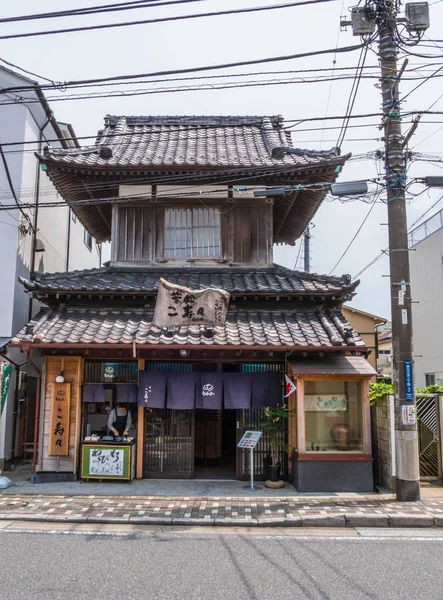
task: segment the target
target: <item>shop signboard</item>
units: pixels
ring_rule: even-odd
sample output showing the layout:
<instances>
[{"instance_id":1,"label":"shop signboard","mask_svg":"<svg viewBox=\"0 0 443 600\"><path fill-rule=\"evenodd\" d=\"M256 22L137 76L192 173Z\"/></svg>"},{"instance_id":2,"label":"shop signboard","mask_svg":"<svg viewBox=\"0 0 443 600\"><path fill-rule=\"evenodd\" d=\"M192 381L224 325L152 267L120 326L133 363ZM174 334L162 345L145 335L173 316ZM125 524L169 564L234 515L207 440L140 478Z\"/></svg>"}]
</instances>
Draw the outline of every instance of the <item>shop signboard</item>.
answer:
<instances>
[{"instance_id":1,"label":"shop signboard","mask_svg":"<svg viewBox=\"0 0 443 600\"><path fill-rule=\"evenodd\" d=\"M325 394L319 395L313 394L315 395L305 395L304 399L305 403L305 411L309 412L338 411L344 412L347 408L347 399L346 395L333 395Z\"/></svg>"},{"instance_id":2,"label":"shop signboard","mask_svg":"<svg viewBox=\"0 0 443 600\"><path fill-rule=\"evenodd\" d=\"M109 444L104 445L99 443L96 445L87 443L82 446L82 462L81 477L87 479L114 479L129 480L135 478L135 444L122 446Z\"/></svg>"},{"instance_id":3,"label":"shop signboard","mask_svg":"<svg viewBox=\"0 0 443 600\"><path fill-rule=\"evenodd\" d=\"M230 294L223 289L213 289L195 290L171 283L161 278L154 314L153 324L160 328L169 328L192 325L221 326L225 323Z\"/></svg>"},{"instance_id":4,"label":"shop signboard","mask_svg":"<svg viewBox=\"0 0 443 600\"><path fill-rule=\"evenodd\" d=\"M51 401L51 407L48 454L51 456L67 456L69 453L69 439L70 417L70 401L71 383L54 383L52 388Z\"/></svg>"}]
</instances>

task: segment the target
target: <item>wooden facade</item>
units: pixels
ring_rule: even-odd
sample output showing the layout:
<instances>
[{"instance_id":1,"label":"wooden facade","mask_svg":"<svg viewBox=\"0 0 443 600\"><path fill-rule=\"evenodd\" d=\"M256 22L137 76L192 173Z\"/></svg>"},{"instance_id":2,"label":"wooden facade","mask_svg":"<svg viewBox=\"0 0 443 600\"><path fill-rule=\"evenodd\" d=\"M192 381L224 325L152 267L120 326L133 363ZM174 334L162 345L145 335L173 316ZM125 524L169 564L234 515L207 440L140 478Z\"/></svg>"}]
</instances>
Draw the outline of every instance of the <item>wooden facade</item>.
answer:
<instances>
[{"instance_id":1,"label":"wooden facade","mask_svg":"<svg viewBox=\"0 0 443 600\"><path fill-rule=\"evenodd\" d=\"M205 200L204 204L219 212L220 220L220 256L212 258L196 259L197 263L208 265L232 264L244 266L266 266L272 262L273 231L272 226L272 208L273 204L271 199L237 200ZM189 259L167 259L164 250L164 233L165 209L170 208L202 208L201 204L189 201L184 205L182 200L171 198L168 202L130 205L124 203L113 206L113 241L111 262L117 266L144 266L157 263L169 263L177 267L189 264Z\"/></svg>"},{"instance_id":2,"label":"wooden facade","mask_svg":"<svg viewBox=\"0 0 443 600\"><path fill-rule=\"evenodd\" d=\"M39 470L45 472L68 472L74 475L78 472L81 417L81 386L83 378L83 361L82 357L64 356L49 356L44 356L44 377L42 381L43 392L42 397L42 411L40 423L40 438L38 462ZM57 385L55 378L62 371L66 383L70 385L69 437L68 450L66 455L56 456L52 455L50 446L51 430L51 414L54 389Z\"/></svg>"}]
</instances>

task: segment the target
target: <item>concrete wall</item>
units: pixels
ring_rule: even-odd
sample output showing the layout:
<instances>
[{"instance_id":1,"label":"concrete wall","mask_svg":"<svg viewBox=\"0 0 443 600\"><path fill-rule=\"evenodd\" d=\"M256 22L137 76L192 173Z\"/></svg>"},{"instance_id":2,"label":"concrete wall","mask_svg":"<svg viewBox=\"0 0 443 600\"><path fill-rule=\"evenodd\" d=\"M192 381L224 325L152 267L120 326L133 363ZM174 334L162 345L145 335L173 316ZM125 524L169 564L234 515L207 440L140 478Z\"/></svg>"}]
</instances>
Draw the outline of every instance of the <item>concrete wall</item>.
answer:
<instances>
[{"instance_id":1,"label":"concrete wall","mask_svg":"<svg viewBox=\"0 0 443 600\"><path fill-rule=\"evenodd\" d=\"M443 233L443 229L439 229L428 237L413 246L414 251L410 252L410 263L412 298L414 302L412 307L415 365L415 384L419 387L425 387L425 373L435 373L435 383L443 383Z\"/></svg>"},{"instance_id":2,"label":"concrete wall","mask_svg":"<svg viewBox=\"0 0 443 600\"><path fill-rule=\"evenodd\" d=\"M390 403L393 401L388 396L379 399L375 405L371 406L371 415L372 443L374 462L374 480L376 485L388 489L393 490L394 486L393 477L392 444L391 421L391 412Z\"/></svg>"}]
</instances>

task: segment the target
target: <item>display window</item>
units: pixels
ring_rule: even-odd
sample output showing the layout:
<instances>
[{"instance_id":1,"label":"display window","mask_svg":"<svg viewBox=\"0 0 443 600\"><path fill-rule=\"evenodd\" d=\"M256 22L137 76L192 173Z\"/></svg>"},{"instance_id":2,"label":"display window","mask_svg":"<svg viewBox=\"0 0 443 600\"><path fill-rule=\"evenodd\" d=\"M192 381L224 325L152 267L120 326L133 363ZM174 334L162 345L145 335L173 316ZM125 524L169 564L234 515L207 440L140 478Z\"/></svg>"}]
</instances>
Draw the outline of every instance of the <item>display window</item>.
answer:
<instances>
[{"instance_id":1,"label":"display window","mask_svg":"<svg viewBox=\"0 0 443 600\"><path fill-rule=\"evenodd\" d=\"M363 452L362 391L360 381L347 381L331 380L329 381L305 381L304 405L305 415L305 428L306 452Z\"/></svg>"}]
</instances>

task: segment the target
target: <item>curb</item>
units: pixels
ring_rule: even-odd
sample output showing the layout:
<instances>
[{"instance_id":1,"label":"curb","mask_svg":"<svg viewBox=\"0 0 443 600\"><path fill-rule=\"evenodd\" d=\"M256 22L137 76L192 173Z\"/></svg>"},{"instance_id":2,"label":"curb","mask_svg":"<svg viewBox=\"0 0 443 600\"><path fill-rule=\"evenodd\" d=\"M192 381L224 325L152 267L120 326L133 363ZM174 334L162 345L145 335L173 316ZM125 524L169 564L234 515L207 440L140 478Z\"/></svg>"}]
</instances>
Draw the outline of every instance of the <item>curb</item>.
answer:
<instances>
[{"instance_id":1,"label":"curb","mask_svg":"<svg viewBox=\"0 0 443 600\"><path fill-rule=\"evenodd\" d=\"M409 514L396 513L385 515L377 514L353 515L308 515L280 518L259 518L237 519L216 517L202 518L182 518L144 517L116 517L80 516L74 517L62 515L40 515L11 513L6 516L3 512L0 516L0 520L56 523L127 524L169 526L197 526L232 527L270 527L337 528L443 528L443 517L423 514Z\"/></svg>"}]
</instances>

